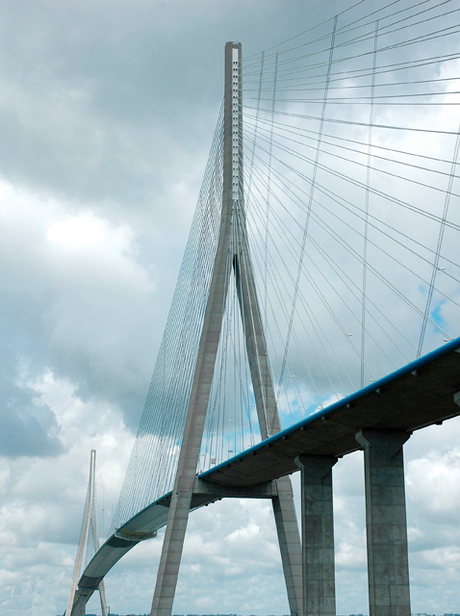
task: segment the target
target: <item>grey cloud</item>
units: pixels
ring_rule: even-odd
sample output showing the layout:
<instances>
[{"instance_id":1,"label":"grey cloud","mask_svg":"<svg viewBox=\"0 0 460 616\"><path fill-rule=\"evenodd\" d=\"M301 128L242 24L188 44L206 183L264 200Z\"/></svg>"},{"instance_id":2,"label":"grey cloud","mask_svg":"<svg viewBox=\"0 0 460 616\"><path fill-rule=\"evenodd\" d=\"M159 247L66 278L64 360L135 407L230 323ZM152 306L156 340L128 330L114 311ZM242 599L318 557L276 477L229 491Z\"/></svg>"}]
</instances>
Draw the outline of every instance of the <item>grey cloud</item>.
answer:
<instances>
[{"instance_id":1,"label":"grey cloud","mask_svg":"<svg viewBox=\"0 0 460 616\"><path fill-rule=\"evenodd\" d=\"M13 349L18 357L25 357L32 377L50 368L57 376L70 378L80 389L80 394L87 399L93 395L103 403L108 400L124 409L127 422L134 426L137 422L153 362L155 331L151 324L153 311L158 304L154 286L147 272L138 262L132 231L126 226L114 227L105 219L92 216L74 218L64 207L28 196L22 200L4 198L0 254L4 266L1 273L3 291L0 298L0 309L7 338L3 342ZM107 237L106 241L95 245L71 246L52 241L47 235L49 229L63 221L67 224L88 224Z\"/></svg>"},{"instance_id":2,"label":"grey cloud","mask_svg":"<svg viewBox=\"0 0 460 616\"><path fill-rule=\"evenodd\" d=\"M152 3L78 3L68 7L58 2L4 3L1 23L0 52L5 61L0 71L2 98L0 105L0 136L5 146L0 152L0 174L32 193L57 197L63 205L60 216L84 209L100 212L116 224L131 223L140 252L132 258L158 282L158 295L142 294L130 288L122 299L114 275L112 292L106 289L108 272L78 255L66 272L56 267L61 257L43 253L42 239L36 232L39 204L33 203L8 240L7 261L20 289L8 287L1 305L6 306L9 324L28 339L28 354L34 366L51 367L58 376L68 376L78 384L80 396L112 400L125 409L126 420L134 427L141 409L160 334L158 324L163 322L198 190L222 94L222 64L224 42L235 37L244 41L246 56L272 41L274 23L280 37L307 22L305 3L293 2L288 12L278 1L233 4L208 2ZM98 282L91 279L95 271L102 273ZM172 230L170 220L178 220Z\"/></svg>"},{"instance_id":3,"label":"grey cloud","mask_svg":"<svg viewBox=\"0 0 460 616\"><path fill-rule=\"evenodd\" d=\"M63 450L59 437L59 427L54 414L46 404L38 404L35 399L34 392L25 385L21 386L16 385L15 380L19 377L12 366L16 365L16 357L3 351L0 369L0 418L1 423L0 436L0 455L14 458L20 456L58 456Z\"/></svg>"},{"instance_id":4,"label":"grey cloud","mask_svg":"<svg viewBox=\"0 0 460 616\"><path fill-rule=\"evenodd\" d=\"M0 73L4 96L0 118L0 134L7 145L0 154L0 168L7 177L31 186L40 186L57 193L98 200L113 199L135 208L148 203L153 189L166 176L171 182L184 173L176 157L182 151L195 152L209 145L222 92L222 61L224 40L235 38L246 41L248 54L272 40L272 28L275 23L280 37L306 19L306 10L302 2L292 2L288 12L278 2L224 3L183 1L176 4L119 2L109 8L102 3L79 3L72 6L51 2L9 4L2 21L1 52L8 59Z\"/></svg>"}]
</instances>

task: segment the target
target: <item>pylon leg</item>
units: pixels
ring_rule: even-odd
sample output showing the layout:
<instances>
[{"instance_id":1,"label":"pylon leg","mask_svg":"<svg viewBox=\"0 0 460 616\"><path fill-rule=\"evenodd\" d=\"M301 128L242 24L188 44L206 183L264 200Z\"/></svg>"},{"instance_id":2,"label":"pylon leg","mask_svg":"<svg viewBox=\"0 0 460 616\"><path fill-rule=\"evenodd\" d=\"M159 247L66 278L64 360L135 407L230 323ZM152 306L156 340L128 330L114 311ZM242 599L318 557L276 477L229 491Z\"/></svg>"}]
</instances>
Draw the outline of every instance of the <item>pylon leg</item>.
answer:
<instances>
[{"instance_id":1,"label":"pylon leg","mask_svg":"<svg viewBox=\"0 0 460 616\"><path fill-rule=\"evenodd\" d=\"M84 601L80 600L73 608L72 612L72 616L85 616L86 612L85 607L86 607L86 603Z\"/></svg>"},{"instance_id":2,"label":"pylon leg","mask_svg":"<svg viewBox=\"0 0 460 616\"><path fill-rule=\"evenodd\" d=\"M194 480L196 472L216 359L231 271L230 244L232 221L231 177L224 178L224 190L221 225L216 256L200 342L184 432L168 517L151 611L151 616L167 616L171 615L193 491ZM226 63L232 65L232 48L226 48ZM231 104L231 99L227 100L227 106Z\"/></svg>"},{"instance_id":3,"label":"pylon leg","mask_svg":"<svg viewBox=\"0 0 460 616\"><path fill-rule=\"evenodd\" d=\"M302 577L301 548L298 524L294 504L292 487L290 477L283 477L276 480L278 496L272 499L274 515L280 549L287 592L291 616L301 616L302 600Z\"/></svg>"},{"instance_id":4,"label":"pylon leg","mask_svg":"<svg viewBox=\"0 0 460 616\"><path fill-rule=\"evenodd\" d=\"M238 226L239 235L238 252L234 259L234 266L241 313L246 340L246 345L256 406L262 439L267 438L281 430L280 422L269 364L267 347L247 241L246 224L243 211L241 213ZM294 504L292 486L290 476L277 479L278 497L273 500L273 507L291 615L296 616L301 614L302 606L302 552L299 531Z\"/></svg>"},{"instance_id":5,"label":"pylon leg","mask_svg":"<svg viewBox=\"0 0 460 616\"><path fill-rule=\"evenodd\" d=\"M154 595L150 612L152 616L171 616L175 592L188 519L192 494L186 478L179 478L179 485L172 495L168 519ZM190 485L193 486L193 480Z\"/></svg>"},{"instance_id":6,"label":"pylon leg","mask_svg":"<svg viewBox=\"0 0 460 616\"><path fill-rule=\"evenodd\" d=\"M96 513L94 505L94 498L93 498L90 517L92 537L93 537L93 543L95 554L99 548L99 543L96 518ZM102 580L98 586L98 590L100 598L101 608L101 612L102 616L107 616L107 606L106 599L104 582Z\"/></svg>"},{"instance_id":7,"label":"pylon leg","mask_svg":"<svg viewBox=\"0 0 460 616\"><path fill-rule=\"evenodd\" d=\"M217 256L203 328L189 407L170 506L154 596L151 611L151 616L170 616L171 614L190 508L196 471L216 358L224 305L228 286L228 269L226 265L226 255L227 251L223 249Z\"/></svg>"}]
</instances>

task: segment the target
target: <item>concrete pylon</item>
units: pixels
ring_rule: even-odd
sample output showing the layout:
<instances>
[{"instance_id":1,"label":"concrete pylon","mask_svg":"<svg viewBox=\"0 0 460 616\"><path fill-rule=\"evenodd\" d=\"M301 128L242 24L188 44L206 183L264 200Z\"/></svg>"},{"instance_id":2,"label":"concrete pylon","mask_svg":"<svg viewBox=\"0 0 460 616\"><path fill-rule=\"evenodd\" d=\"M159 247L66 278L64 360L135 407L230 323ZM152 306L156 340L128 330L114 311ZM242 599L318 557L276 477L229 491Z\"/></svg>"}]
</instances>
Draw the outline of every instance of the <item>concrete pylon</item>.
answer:
<instances>
[{"instance_id":1,"label":"concrete pylon","mask_svg":"<svg viewBox=\"0 0 460 616\"><path fill-rule=\"evenodd\" d=\"M221 222L217 249L184 432L169 512L151 612L151 616L171 616L180 563L193 493L196 471L209 399L230 278L233 270L235 276L251 375L262 438L266 438L281 429L277 410L247 239L243 190L242 140L241 43L228 42L225 48L224 152L224 168ZM277 495L272 499L290 607L292 616L300 616L302 601L300 540L289 477L277 480Z\"/></svg>"},{"instance_id":2,"label":"concrete pylon","mask_svg":"<svg viewBox=\"0 0 460 616\"><path fill-rule=\"evenodd\" d=\"M362 430L355 437L364 450L368 571L369 601L369 616L411 616L408 559L408 550L403 455L403 445L411 435L404 431Z\"/></svg>"},{"instance_id":3,"label":"concrete pylon","mask_svg":"<svg viewBox=\"0 0 460 616\"><path fill-rule=\"evenodd\" d=\"M93 545L95 554L98 550L99 546L95 506L95 476L96 450L91 450L90 455L90 467L89 480L85 505L82 528L80 538L69 597L65 614L65 616L77 616L85 614L85 601L80 601L78 605L74 605L76 591L81 572L82 563L85 549L88 541L89 532L91 532ZM107 608L104 585L102 580L98 587L100 597L102 616L107 616Z\"/></svg>"}]
</instances>

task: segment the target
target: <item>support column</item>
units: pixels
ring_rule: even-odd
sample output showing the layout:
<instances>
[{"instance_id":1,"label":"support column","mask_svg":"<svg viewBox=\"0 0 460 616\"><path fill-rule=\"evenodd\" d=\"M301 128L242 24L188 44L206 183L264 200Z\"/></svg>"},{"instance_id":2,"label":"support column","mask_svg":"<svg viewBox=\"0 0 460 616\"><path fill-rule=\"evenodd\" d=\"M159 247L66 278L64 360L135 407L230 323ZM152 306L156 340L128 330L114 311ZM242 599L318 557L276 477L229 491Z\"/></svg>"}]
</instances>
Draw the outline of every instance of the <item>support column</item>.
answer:
<instances>
[{"instance_id":1,"label":"support column","mask_svg":"<svg viewBox=\"0 0 460 616\"><path fill-rule=\"evenodd\" d=\"M332 468L338 459L333 456L323 456L301 455L296 458L296 463L301 468L302 548L303 580L303 616L336 616L335 587L333 511L332 488Z\"/></svg>"},{"instance_id":2,"label":"support column","mask_svg":"<svg viewBox=\"0 0 460 616\"><path fill-rule=\"evenodd\" d=\"M411 616L409 580L406 512L402 445L409 439L410 434L404 431L361 430L355 437L364 450L366 508L369 602L370 616Z\"/></svg>"},{"instance_id":3,"label":"support column","mask_svg":"<svg viewBox=\"0 0 460 616\"><path fill-rule=\"evenodd\" d=\"M90 594L82 593L76 601L73 607L71 612L72 616L85 616L86 612L86 604L90 597L92 593Z\"/></svg>"},{"instance_id":4,"label":"support column","mask_svg":"<svg viewBox=\"0 0 460 616\"><path fill-rule=\"evenodd\" d=\"M291 616L302 616L302 572L301 549L298 524L294 504L292 486L289 476L276 479L278 495L272 499L273 509L285 580Z\"/></svg>"},{"instance_id":5,"label":"support column","mask_svg":"<svg viewBox=\"0 0 460 616\"><path fill-rule=\"evenodd\" d=\"M80 602L74 607L73 612L72 611L73 616L85 616L86 614L86 605L84 602Z\"/></svg>"}]
</instances>

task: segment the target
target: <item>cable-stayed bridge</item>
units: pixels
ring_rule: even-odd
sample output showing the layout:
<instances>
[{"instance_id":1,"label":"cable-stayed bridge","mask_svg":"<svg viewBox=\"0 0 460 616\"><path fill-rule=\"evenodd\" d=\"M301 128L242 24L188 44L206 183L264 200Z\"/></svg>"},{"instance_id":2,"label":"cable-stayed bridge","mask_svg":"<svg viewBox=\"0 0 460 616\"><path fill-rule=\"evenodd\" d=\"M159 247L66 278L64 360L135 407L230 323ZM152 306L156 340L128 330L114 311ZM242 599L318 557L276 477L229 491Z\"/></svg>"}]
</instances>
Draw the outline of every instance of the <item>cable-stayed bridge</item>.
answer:
<instances>
[{"instance_id":1,"label":"cable-stayed bridge","mask_svg":"<svg viewBox=\"0 0 460 616\"><path fill-rule=\"evenodd\" d=\"M370 615L410 615L407 540L402 449L413 430L459 415L460 217L458 185L460 46L459 10L453 2L394 2L366 13L360 3L314 28L243 62L240 43L225 45L225 92L187 246L132 455L116 511L114 531L85 568L70 599L67 614L84 614L86 603L111 568L126 552L167 524L151 614L161 616L171 614L189 511L227 496L272 499L291 614L335 615L332 468L338 457L363 448L365 468ZM295 513L289 474L300 468L302 476L301 541Z\"/></svg>"}]
</instances>

